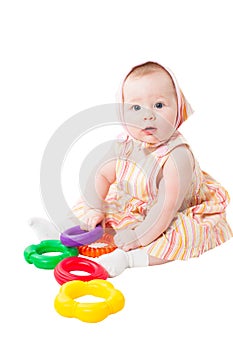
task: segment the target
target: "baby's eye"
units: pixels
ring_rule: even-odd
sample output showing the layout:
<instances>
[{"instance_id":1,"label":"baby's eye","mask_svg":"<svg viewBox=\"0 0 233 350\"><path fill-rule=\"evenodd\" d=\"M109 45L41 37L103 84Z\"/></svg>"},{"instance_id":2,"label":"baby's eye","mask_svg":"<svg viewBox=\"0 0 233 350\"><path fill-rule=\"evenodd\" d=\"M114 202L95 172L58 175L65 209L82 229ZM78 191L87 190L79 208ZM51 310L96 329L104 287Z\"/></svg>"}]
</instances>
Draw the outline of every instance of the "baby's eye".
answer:
<instances>
[{"instance_id":1,"label":"baby's eye","mask_svg":"<svg viewBox=\"0 0 233 350\"><path fill-rule=\"evenodd\" d=\"M163 103L159 102L155 104L155 107L159 109L161 109L163 107Z\"/></svg>"},{"instance_id":2,"label":"baby's eye","mask_svg":"<svg viewBox=\"0 0 233 350\"><path fill-rule=\"evenodd\" d=\"M138 111L141 110L141 106L137 105L133 105L132 108L134 111Z\"/></svg>"}]
</instances>

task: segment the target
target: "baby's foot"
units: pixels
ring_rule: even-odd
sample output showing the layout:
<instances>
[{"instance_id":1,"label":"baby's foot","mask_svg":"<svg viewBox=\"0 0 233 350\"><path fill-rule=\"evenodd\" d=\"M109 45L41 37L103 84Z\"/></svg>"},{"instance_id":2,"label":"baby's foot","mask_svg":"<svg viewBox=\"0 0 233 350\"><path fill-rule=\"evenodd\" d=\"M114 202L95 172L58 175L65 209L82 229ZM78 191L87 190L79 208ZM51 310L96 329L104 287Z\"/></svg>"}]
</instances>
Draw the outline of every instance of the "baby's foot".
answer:
<instances>
[{"instance_id":1,"label":"baby's foot","mask_svg":"<svg viewBox=\"0 0 233 350\"><path fill-rule=\"evenodd\" d=\"M40 241L44 240L53 239L59 239L60 237L60 233L52 223L45 219L41 218L34 217L30 219L29 219L28 223L33 229Z\"/></svg>"},{"instance_id":2,"label":"baby's foot","mask_svg":"<svg viewBox=\"0 0 233 350\"><path fill-rule=\"evenodd\" d=\"M106 254L103 255L98 258L95 259L96 262L101 265L106 269L109 274L110 277L114 277L122 273L125 269L129 267L129 264L128 257L127 253L120 249L115 249L112 253Z\"/></svg>"},{"instance_id":3,"label":"baby's foot","mask_svg":"<svg viewBox=\"0 0 233 350\"><path fill-rule=\"evenodd\" d=\"M109 274L109 277L114 277L122 273L126 268L139 267L145 267L149 265L149 258L148 253L141 249L136 249L128 252L124 252L126 251L120 249L116 249L111 253L103 255L96 259L95 261L101 265L106 269Z\"/></svg>"}]
</instances>

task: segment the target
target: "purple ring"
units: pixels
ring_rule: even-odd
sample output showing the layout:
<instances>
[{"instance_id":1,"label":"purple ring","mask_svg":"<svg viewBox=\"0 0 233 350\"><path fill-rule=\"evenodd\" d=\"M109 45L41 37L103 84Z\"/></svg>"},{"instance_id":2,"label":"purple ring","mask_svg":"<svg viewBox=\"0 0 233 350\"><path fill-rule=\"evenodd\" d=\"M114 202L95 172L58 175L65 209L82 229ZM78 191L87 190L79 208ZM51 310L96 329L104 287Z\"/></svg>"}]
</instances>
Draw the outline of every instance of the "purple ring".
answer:
<instances>
[{"instance_id":1,"label":"purple ring","mask_svg":"<svg viewBox=\"0 0 233 350\"><path fill-rule=\"evenodd\" d=\"M60 240L64 246L73 247L91 244L101 238L103 234L103 229L102 227L99 223L94 230L89 231L83 230L79 226L75 226L64 231L60 236Z\"/></svg>"}]
</instances>

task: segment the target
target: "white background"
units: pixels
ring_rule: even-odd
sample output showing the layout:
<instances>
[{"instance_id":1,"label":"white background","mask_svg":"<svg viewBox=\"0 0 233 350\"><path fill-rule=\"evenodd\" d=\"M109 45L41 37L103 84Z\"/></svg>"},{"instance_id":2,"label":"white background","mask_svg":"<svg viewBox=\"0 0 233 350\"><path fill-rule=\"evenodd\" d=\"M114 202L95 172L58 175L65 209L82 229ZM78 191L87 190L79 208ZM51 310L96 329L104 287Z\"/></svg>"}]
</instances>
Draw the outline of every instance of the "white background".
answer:
<instances>
[{"instance_id":1,"label":"white background","mask_svg":"<svg viewBox=\"0 0 233 350\"><path fill-rule=\"evenodd\" d=\"M59 287L53 276L53 272L38 269L24 261L23 252L25 247L37 241L26 221L32 216L47 217L41 200L39 179L41 158L48 141L57 128L70 117L87 108L106 103L114 103L116 93L122 78L133 65L149 60L156 60L168 67L174 72L186 96L195 110L195 114L180 129L189 142L202 168L224 185L233 197L232 166L232 83L233 79L232 22L232 9L230 1L126 1L49 1L1 1L0 15L1 55L0 75L1 151L1 300L0 316L3 322L0 343L6 342L3 349L21 348L25 349L117 349L121 348L192 349L221 348L225 350L232 349L232 293L233 241L206 253L201 258L154 267L128 270L110 281L125 294L126 304L122 311L97 324L90 324L58 315L52 306ZM76 198L77 188L77 174L80 158L68 157L64 167L63 178L64 192L69 202ZM92 133L75 146L82 155L97 141ZM227 210L229 223L233 226L232 203ZM101 130L103 139L107 131Z\"/></svg>"}]
</instances>

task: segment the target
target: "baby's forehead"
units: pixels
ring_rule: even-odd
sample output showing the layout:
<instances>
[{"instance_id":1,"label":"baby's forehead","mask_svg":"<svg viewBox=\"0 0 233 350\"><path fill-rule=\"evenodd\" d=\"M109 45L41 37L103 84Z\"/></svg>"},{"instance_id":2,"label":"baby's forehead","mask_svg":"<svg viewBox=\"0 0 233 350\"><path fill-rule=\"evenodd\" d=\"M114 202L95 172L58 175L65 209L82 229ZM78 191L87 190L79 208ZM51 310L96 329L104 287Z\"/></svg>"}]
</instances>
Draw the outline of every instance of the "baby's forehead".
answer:
<instances>
[{"instance_id":1,"label":"baby's forehead","mask_svg":"<svg viewBox=\"0 0 233 350\"><path fill-rule=\"evenodd\" d=\"M135 95L141 95L139 96L146 95L168 95L176 93L173 81L169 73L164 70L160 69L160 70L150 73L139 76L129 76L126 80L123 87L123 93L125 97L131 97Z\"/></svg>"},{"instance_id":2,"label":"baby's forehead","mask_svg":"<svg viewBox=\"0 0 233 350\"><path fill-rule=\"evenodd\" d=\"M147 81L151 83L155 83L156 84L157 82L161 83L162 81L163 85L168 85L172 84L173 86L173 80L169 73L163 69L161 67L161 69L140 75L130 74L125 81L124 86L125 88L128 84L129 86L143 83L144 83Z\"/></svg>"}]
</instances>

